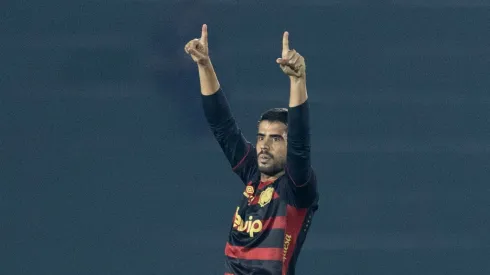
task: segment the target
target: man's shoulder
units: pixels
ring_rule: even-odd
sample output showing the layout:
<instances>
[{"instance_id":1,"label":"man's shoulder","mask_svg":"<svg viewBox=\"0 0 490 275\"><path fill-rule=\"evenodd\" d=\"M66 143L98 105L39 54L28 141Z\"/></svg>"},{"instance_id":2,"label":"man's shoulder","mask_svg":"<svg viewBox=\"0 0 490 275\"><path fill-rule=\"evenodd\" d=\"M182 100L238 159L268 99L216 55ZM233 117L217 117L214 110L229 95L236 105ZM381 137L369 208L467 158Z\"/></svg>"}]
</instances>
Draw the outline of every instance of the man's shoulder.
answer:
<instances>
[{"instance_id":1,"label":"man's shoulder","mask_svg":"<svg viewBox=\"0 0 490 275\"><path fill-rule=\"evenodd\" d=\"M318 200L319 195L317 187L317 178L315 172L312 170L309 178L307 182L298 185L286 174L282 177L280 179L277 186L277 189L282 199L288 204L301 208L307 208L311 206L314 202Z\"/></svg>"}]
</instances>

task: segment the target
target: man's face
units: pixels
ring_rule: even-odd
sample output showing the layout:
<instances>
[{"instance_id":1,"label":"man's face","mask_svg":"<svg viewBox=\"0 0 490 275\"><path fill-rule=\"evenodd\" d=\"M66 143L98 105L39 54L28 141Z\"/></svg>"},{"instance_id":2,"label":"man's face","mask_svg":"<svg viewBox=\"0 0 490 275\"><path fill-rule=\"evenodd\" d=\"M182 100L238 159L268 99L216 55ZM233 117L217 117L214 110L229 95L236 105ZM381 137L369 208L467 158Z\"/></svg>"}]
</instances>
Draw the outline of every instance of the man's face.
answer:
<instances>
[{"instance_id":1,"label":"man's face","mask_svg":"<svg viewBox=\"0 0 490 275\"><path fill-rule=\"evenodd\" d=\"M287 143L287 129L286 125L280 122L273 122L265 120L260 122L258 128L256 150L257 148L258 163L259 171L264 174L271 176L273 176L282 171L283 171L286 163Z\"/></svg>"}]
</instances>

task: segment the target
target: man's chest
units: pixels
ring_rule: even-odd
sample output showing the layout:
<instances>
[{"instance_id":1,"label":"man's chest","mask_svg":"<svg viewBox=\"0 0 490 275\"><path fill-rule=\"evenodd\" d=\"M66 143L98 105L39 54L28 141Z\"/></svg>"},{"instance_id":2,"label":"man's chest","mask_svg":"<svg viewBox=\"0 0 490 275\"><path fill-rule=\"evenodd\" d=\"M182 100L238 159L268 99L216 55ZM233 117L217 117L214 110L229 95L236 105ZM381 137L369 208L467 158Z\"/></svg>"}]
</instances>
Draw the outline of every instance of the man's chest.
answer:
<instances>
[{"instance_id":1,"label":"man's chest","mask_svg":"<svg viewBox=\"0 0 490 275\"><path fill-rule=\"evenodd\" d=\"M253 237L258 233L269 230L283 228L286 222L286 204L281 199L276 189L276 185L271 184L256 189L251 185L247 185L243 192L242 198L236 209L233 220L233 226L234 230L243 234L247 234L249 237Z\"/></svg>"},{"instance_id":2,"label":"man's chest","mask_svg":"<svg viewBox=\"0 0 490 275\"><path fill-rule=\"evenodd\" d=\"M268 208L269 204L273 203L280 198L277 187L277 184L272 183L267 185L263 185L255 186L250 182L245 188L243 192L242 203L248 206L252 206L259 205L261 209Z\"/></svg>"}]
</instances>

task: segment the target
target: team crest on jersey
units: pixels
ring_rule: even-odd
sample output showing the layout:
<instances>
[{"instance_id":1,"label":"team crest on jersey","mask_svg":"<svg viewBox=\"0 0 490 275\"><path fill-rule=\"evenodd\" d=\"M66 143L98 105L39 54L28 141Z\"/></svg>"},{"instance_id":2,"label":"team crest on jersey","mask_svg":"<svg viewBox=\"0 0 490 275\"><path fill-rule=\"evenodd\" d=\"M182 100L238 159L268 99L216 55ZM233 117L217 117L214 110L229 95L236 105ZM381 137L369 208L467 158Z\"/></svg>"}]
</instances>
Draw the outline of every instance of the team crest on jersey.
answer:
<instances>
[{"instance_id":1,"label":"team crest on jersey","mask_svg":"<svg viewBox=\"0 0 490 275\"><path fill-rule=\"evenodd\" d=\"M274 193L274 189L273 187L269 187L263 191L262 192L260 195L258 204L262 207L263 207L269 203L272 199Z\"/></svg>"}]
</instances>

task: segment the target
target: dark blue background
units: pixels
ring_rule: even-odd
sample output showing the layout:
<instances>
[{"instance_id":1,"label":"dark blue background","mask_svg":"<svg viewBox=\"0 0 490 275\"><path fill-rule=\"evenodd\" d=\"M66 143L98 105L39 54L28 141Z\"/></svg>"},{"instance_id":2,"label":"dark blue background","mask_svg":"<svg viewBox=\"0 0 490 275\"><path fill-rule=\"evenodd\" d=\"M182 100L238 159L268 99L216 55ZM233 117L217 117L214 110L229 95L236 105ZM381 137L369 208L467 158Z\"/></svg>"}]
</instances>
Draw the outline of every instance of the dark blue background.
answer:
<instances>
[{"instance_id":1,"label":"dark blue background","mask_svg":"<svg viewBox=\"0 0 490 275\"><path fill-rule=\"evenodd\" d=\"M246 135L253 140L258 115L267 108L288 106L288 80L274 62L281 50L282 31L289 30L291 45L306 57L312 116L313 165L318 174L321 196L320 207L298 264L298 274L330 275L485 275L490 274L490 2L484 0L462 1L426 1L408 0L386 1L201 1L31 1L3 1L0 7L0 275L139 274L222 274L224 245L234 210L243 188L231 170L203 119L196 66L183 53L185 42L200 35L201 23L208 23L211 54L220 81L228 96L235 115Z\"/></svg>"}]
</instances>

